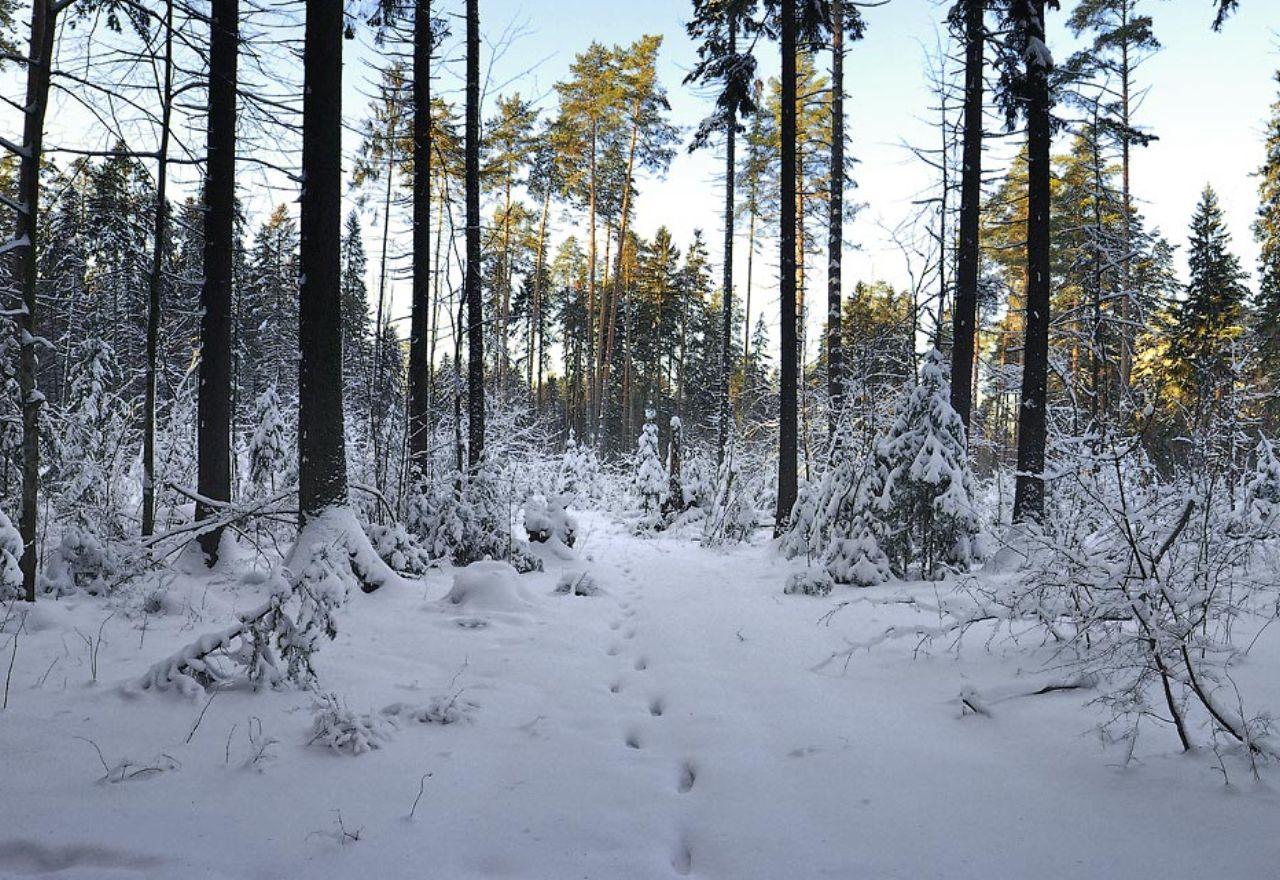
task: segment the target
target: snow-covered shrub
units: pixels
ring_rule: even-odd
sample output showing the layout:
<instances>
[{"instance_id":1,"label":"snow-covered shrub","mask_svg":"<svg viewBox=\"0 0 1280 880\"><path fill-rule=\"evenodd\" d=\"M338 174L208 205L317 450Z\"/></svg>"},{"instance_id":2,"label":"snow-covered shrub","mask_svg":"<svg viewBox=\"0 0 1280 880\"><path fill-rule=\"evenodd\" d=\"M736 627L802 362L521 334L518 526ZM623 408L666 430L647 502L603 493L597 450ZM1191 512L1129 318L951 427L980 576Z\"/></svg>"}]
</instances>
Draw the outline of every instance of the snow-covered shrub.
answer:
<instances>
[{"instance_id":1,"label":"snow-covered shrub","mask_svg":"<svg viewBox=\"0 0 1280 880\"><path fill-rule=\"evenodd\" d=\"M826 571L835 582L860 586L870 586L887 581L892 573L888 559L880 548L873 523L867 513L867 508L864 503L858 507L846 521L842 520L833 527L823 559L823 564Z\"/></svg>"},{"instance_id":2,"label":"snow-covered shrub","mask_svg":"<svg viewBox=\"0 0 1280 880\"><path fill-rule=\"evenodd\" d=\"M831 594L834 584L832 578L822 569L811 568L790 574L784 589L784 594L797 594L818 597L825 597Z\"/></svg>"},{"instance_id":3,"label":"snow-covered shrub","mask_svg":"<svg viewBox=\"0 0 1280 880\"><path fill-rule=\"evenodd\" d=\"M578 443L571 428L556 479L556 493L569 497L567 504L583 505L601 496L601 467L594 450L588 445Z\"/></svg>"},{"instance_id":4,"label":"snow-covered shrub","mask_svg":"<svg viewBox=\"0 0 1280 880\"><path fill-rule=\"evenodd\" d=\"M822 551L822 538L815 533L822 493L820 484L805 481L799 486L786 527L779 540L779 549L788 558L793 558L803 555L810 557Z\"/></svg>"},{"instance_id":5,"label":"snow-covered shrub","mask_svg":"<svg viewBox=\"0 0 1280 880\"><path fill-rule=\"evenodd\" d=\"M662 520L662 508L667 499L669 487L668 477L660 457L657 425L654 421L656 414L651 408L645 411L645 421L639 438L635 457L634 486L641 504L644 525L660 528Z\"/></svg>"},{"instance_id":6,"label":"snow-covered shrub","mask_svg":"<svg viewBox=\"0 0 1280 880\"><path fill-rule=\"evenodd\" d=\"M108 592L119 578L125 562L118 546L101 540L93 530L76 524L68 524L63 528L59 541L50 554L41 578L41 590L58 596L69 595L81 590L96 596Z\"/></svg>"},{"instance_id":7,"label":"snow-covered shrub","mask_svg":"<svg viewBox=\"0 0 1280 880\"><path fill-rule=\"evenodd\" d=\"M472 474L453 473L426 484L411 501L407 524L413 534L418 536L428 555L434 559L448 559L458 566L484 559L506 560L522 572L541 570L541 560L529 553L526 542L513 535L512 522L515 504L491 457L487 455Z\"/></svg>"},{"instance_id":8,"label":"snow-covered shrub","mask_svg":"<svg viewBox=\"0 0 1280 880\"><path fill-rule=\"evenodd\" d=\"M600 589L595 579L589 572L564 570L560 575L555 590L557 594L576 596L593 596L599 593Z\"/></svg>"},{"instance_id":9,"label":"snow-covered shrub","mask_svg":"<svg viewBox=\"0 0 1280 880\"><path fill-rule=\"evenodd\" d=\"M394 725L390 719L366 713L357 713L346 707L335 693L321 694L313 706L312 733L308 745L322 745L338 752L350 755L358 755L380 748L382 742L389 738Z\"/></svg>"},{"instance_id":10,"label":"snow-covered shrub","mask_svg":"<svg viewBox=\"0 0 1280 880\"><path fill-rule=\"evenodd\" d=\"M22 594L23 578L19 563L23 547L20 534L5 514L0 510L0 602L7 601Z\"/></svg>"},{"instance_id":11,"label":"snow-covered shrub","mask_svg":"<svg viewBox=\"0 0 1280 880\"><path fill-rule=\"evenodd\" d=\"M419 577L425 574L431 566L431 555L416 542L403 525L396 523L389 525L370 523L365 525L365 531L374 550L383 561L394 571L400 574Z\"/></svg>"},{"instance_id":12,"label":"snow-covered shrub","mask_svg":"<svg viewBox=\"0 0 1280 880\"><path fill-rule=\"evenodd\" d=\"M576 520L566 508L567 496L551 496L533 495L526 500L523 510L523 522L529 540L540 543L546 542L554 536L566 546L572 547L576 540L577 524Z\"/></svg>"},{"instance_id":13,"label":"snow-covered shrub","mask_svg":"<svg viewBox=\"0 0 1280 880\"><path fill-rule=\"evenodd\" d=\"M123 386L122 373L112 346L101 339L87 339L79 346L71 371L69 388L64 406L56 414L51 412L51 437L53 452L49 485L58 498L60 509L71 516L75 524L105 541L121 538L125 533L122 509L134 487L128 479L128 465L136 450L134 407L137 400L127 399L117 390Z\"/></svg>"},{"instance_id":14,"label":"snow-covered shrub","mask_svg":"<svg viewBox=\"0 0 1280 880\"><path fill-rule=\"evenodd\" d=\"M1255 464L1253 472L1244 483L1234 516L1238 528L1270 530L1274 531L1280 518L1280 464L1271 441L1262 437L1255 451Z\"/></svg>"},{"instance_id":15,"label":"snow-covered shrub","mask_svg":"<svg viewBox=\"0 0 1280 880\"><path fill-rule=\"evenodd\" d=\"M257 688L263 686L277 687L289 683L308 688L316 683L313 659L324 639L333 639L338 633L334 613L346 601L355 583L352 559L345 547L318 542L299 548L306 558L294 571L284 567L273 572L268 582L272 593L266 601L249 612L238 615L237 622L221 630L205 634L153 666L135 683L138 688L164 690L173 687L187 694L240 681L246 682Z\"/></svg>"},{"instance_id":16,"label":"snow-covered shrub","mask_svg":"<svg viewBox=\"0 0 1280 880\"><path fill-rule=\"evenodd\" d=\"M757 513L749 484L741 472L741 466L734 436L730 434L724 458L719 469L715 487L704 524L702 542L704 546L716 546L726 543L739 543L749 538L757 523Z\"/></svg>"},{"instance_id":17,"label":"snow-covered shrub","mask_svg":"<svg viewBox=\"0 0 1280 880\"><path fill-rule=\"evenodd\" d=\"M275 383L271 383L258 397L254 404L254 429L248 446L249 468L249 478L251 486L256 492L274 492L285 480L293 447L288 438L288 430L281 412L281 405Z\"/></svg>"},{"instance_id":18,"label":"snow-covered shrub","mask_svg":"<svg viewBox=\"0 0 1280 880\"><path fill-rule=\"evenodd\" d=\"M427 704L419 705L411 705L401 702L392 703L382 709L380 713L393 719L402 719L412 723L447 725L471 720L472 715L479 707L477 703L461 698L461 690L451 694L432 697Z\"/></svg>"},{"instance_id":19,"label":"snow-covered shrub","mask_svg":"<svg viewBox=\"0 0 1280 880\"><path fill-rule=\"evenodd\" d=\"M865 475L866 496L874 514L879 545L896 572L904 577L916 561L923 578L935 578L950 570L967 568L975 559L975 540L979 531L979 520L972 503L972 482L968 464L964 424L951 405L946 363L936 348L928 354L921 369L920 383L910 391L887 434L876 440L875 462Z\"/></svg>"},{"instance_id":20,"label":"snow-covered shrub","mask_svg":"<svg viewBox=\"0 0 1280 880\"><path fill-rule=\"evenodd\" d=\"M663 514L669 519L673 518L683 512L688 506L682 477L683 459L683 423L679 416L672 416L670 423L670 436L665 467L667 475L667 491L662 503Z\"/></svg>"},{"instance_id":21,"label":"snow-covered shrub","mask_svg":"<svg viewBox=\"0 0 1280 880\"><path fill-rule=\"evenodd\" d=\"M694 507L706 510L714 503L718 482L719 472L713 457L701 450L691 452L686 448L682 466L681 480L685 498L686 507Z\"/></svg>"}]
</instances>

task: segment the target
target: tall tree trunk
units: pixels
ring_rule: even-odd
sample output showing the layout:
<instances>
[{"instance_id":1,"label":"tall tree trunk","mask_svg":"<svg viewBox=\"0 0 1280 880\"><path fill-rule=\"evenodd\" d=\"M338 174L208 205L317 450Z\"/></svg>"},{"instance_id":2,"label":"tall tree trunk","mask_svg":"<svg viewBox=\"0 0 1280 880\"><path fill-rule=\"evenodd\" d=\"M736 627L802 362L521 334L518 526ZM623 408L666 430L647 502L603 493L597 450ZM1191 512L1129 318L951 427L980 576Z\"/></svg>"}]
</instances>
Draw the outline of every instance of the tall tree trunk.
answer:
<instances>
[{"instance_id":1,"label":"tall tree trunk","mask_svg":"<svg viewBox=\"0 0 1280 880\"><path fill-rule=\"evenodd\" d=\"M165 5L165 32L160 130L160 140L157 152L157 184L153 223L153 251L148 283L148 308L146 338L146 354L147 358L144 415L142 508L141 534L145 537L153 534L155 523L155 462L156 410L159 332L164 264L168 223L167 181L172 93L173 2L169 0Z\"/></svg>"},{"instance_id":2,"label":"tall tree trunk","mask_svg":"<svg viewBox=\"0 0 1280 880\"><path fill-rule=\"evenodd\" d=\"M1050 318L1050 166L1051 130L1048 70L1033 56L1027 60L1028 91L1027 120L1028 184L1026 320L1021 395L1018 423L1017 475L1013 516L1015 522L1041 519L1043 513L1048 361L1048 342ZM1031 13L1030 32L1033 37L1044 41L1045 0L1030 0Z\"/></svg>"},{"instance_id":3,"label":"tall tree trunk","mask_svg":"<svg viewBox=\"0 0 1280 880\"><path fill-rule=\"evenodd\" d=\"M541 345L543 328L542 307L542 286L547 224L548 220L552 188L548 187L544 195L537 239L530 322L529 361L527 367L528 383L533 394L535 411L540 411L542 403L542 393L543 370Z\"/></svg>"},{"instance_id":4,"label":"tall tree trunk","mask_svg":"<svg viewBox=\"0 0 1280 880\"><path fill-rule=\"evenodd\" d=\"M985 39L984 0L968 0L965 9L965 73L959 245L957 256L956 292L952 320L951 404L969 431L971 420L973 378L976 344L977 302L980 255L980 228L983 131L984 47Z\"/></svg>"},{"instance_id":5,"label":"tall tree trunk","mask_svg":"<svg viewBox=\"0 0 1280 880\"><path fill-rule=\"evenodd\" d=\"M468 408L469 426L468 463L474 469L482 458L485 437L484 340L483 309L481 290L479 162L480 134L479 53L479 25L478 0L466 0L466 122L465 126L466 254L465 280L468 330Z\"/></svg>"},{"instance_id":6,"label":"tall tree trunk","mask_svg":"<svg viewBox=\"0 0 1280 880\"><path fill-rule=\"evenodd\" d=\"M638 144L639 126L633 124L624 179L618 242L607 315L602 315L600 358L598 371L599 431L602 444L606 435L606 409L605 402L612 362L618 304L623 293L623 268L631 209L631 193L634 170L634 162Z\"/></svg>"},{"instance_id":7,"label":"tall tree trunk","mask_svg":"<svg viewBox=\"0 0 1280 880\"><path fill-rule=\"evenodd\" d=\"M412 193L413 221L412 293L409 360L407 429L411 462L419 472L425 470L429 447L429 387L428 328L430 308L430 203L431 199L430 180L431 157L430 72L431 47L430 0L415 0L413 64L414 91L413 144L414 177Z\"/></svg>"},{"instance_id":8,"label":"tall tree trunk","mask_svg":"<svg viewBox=\"0 0 1280 880\"><path fill-rule=\"evenodd\" d=\"M18 202L13 237L8 246L14 265L13 275L21 285L22 303L15 321L20 352L18 374L23 426L22 455L22 493L19 529L23 547L20 561L25 599L34 603L38 563L39 411L44 399L37 387L37 298L40 171L43 149L44 124L51 78L55 28L59 7L51 0L34 0L32 7L30 53L28 57L23 139L20 149L14 151L20 158Z\"/></svg>"},{"instance_id":9,"label":"tall tree trunk","mask_svg":"<svg viewBox=\"0 0 1280 880\"><path fill-rule=\"evenodd\" d=\"M588 208L589 220L588 292L585 325L587 348L585 355L587 375L586 412L589 430L594 431L596 424L594 341L596 302L597 226L596 222L597 156L597 139L596 124L593 120L591 127L590 143ZM589 435L584 434L584 442L592 442L593 438Z\"/></svg>"},{"instance_id":10,"label":"tall tree trunk","mask_svg":"<svg viewBox=\"0 0 1280 880\"><path fill-rule=\"evenodd\" d=\"M390 209L393 195L395 145L398 138L398 117L393 117L388 139L386 176L380 248L379 281L375 322L374 355L367 393L370 423L370 440L374 463L374 482L376 487L383 487L386 468L385 463L390 451L382 448L382 426L384 415L376 399L379 378L382 374L384 358L383 343L383 331L386 320L386 299Z\"/></svg>"},{"instance_id":11,"label":"tall tree trunk","mask_svg":"<svg viewBox=\"0 0 1280 880\"><path fill-rule=\"evenodd\" d=\"M346 505L348 498L343 411L340 281L341 207L341 114L343 11L341 3L308 3L305 26L301 216L299 343L299 499L303 524L330 507Z\"/></svg>"},{"instance_id":12,"label":"tall tree trunk","mask_svg":"<svg viewBox=\"0 0 1280 880\"><path fill-rule=\"evenodd\" d=\"M831 7L832 36L831 175L828 248L829 252L828 274L827 357L827 375L829 406L829 437L835 439L843 403L844 377L841 324L842 320L842 281L844 150L843 70L844 53L843 36L844 12L842 0L833 0Z\"/></svg>"},{"instance_id":13,"label":"tall tree trunk","mask_svg":"<svg viewBox=\"0 0 1280 880\"><path fill-rule=\"evenodd\" d=\"M723 463L728 443L731 417L730 394L730 380L733 369L732 357L733 267L735 203L736 146L737 122L736 113L730 112L726 119L724 244L722 292L722 329L719 399L717 462ZM736 56L737 19L734 11L729 8L729 57Z\"/></svg>"},{"instance_id":14,"label":"tall tree trunk","mask_svg":"<svg viewBox=\"0 0 1280 880\"><path fill-rule=\"evenodd\" d=\"M1122 196L1124 251L1122 262L1122 276L1123 290L1120 302L1121 322L1120 345L1120 380L1122 397L1127 398L1132 376L1133 336L1130 326L1131 316L1132 252L1133 248L1132 231L1133 212L1131 186L1131 123L1132 101L1131 88L1132 72L1130 63L1128 33L1130 22L1129 0L1122 3L1121 44L1121 133L1122 165Z\"/></svg>"},{"instance_id":15,"label":"tall tree trunk","mask_svg":"<svg viewBox=\"0 0 1280 880\"><path fill-rule=\"evenodd\" d=\"M795 0L781 0L781 161L780 176L781 200L779 220L780 274L780 338L779 451L775 533L781 533L787 525L797 492L797 393L798 371L796 277L796 9Z\"/></svg>"},{"instance_id":16,"label":"tall tree trunk","mask_svg":"<svg viewBox=\"0 0 1280 880\"><path fill-rule=\"evenodd\" d=\"M198 406L198 490L201 497L228 502L231 497L232 351L232 296L234 264L236 111L239 0L213 0L211 8L207 149L205 189L204 276L202 287L201 355ZM221 529L201 535L200 541L207 563L217 563ZM196 516L201 519L215 515L216 509L197 503Z\"/></svg>"}]
</instances>

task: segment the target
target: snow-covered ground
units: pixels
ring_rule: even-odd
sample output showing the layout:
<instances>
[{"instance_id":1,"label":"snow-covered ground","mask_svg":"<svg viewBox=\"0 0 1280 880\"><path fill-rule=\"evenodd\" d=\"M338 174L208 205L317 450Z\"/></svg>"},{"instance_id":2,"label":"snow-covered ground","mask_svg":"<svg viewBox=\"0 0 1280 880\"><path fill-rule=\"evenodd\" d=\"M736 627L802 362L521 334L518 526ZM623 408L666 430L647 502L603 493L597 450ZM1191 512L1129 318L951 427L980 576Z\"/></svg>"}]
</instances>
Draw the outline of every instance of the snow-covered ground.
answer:
<instances>
[{"instance_id":1,"label":"snow-covered ground","mask_svg":"<svg viewBox=\"0 0 1280 880\"><path fill-rule=\"evenodd\" d=\"M1263 878L1280 871L1280 803L1273 766L1256 782L1243 762L1204 751L1180 755L1173 735L1148 726L1131 762L1094 732L1105 714L1087 690L1018 697L1044 679L1034 647L971 637L957 653L940 644L918 655L912 638L823 663L852 640L869 638L891 623L923 622L906 607L857 603L824 617L843 598L901 592L901 584L818 599L781 594L791 564L763 542L716 553L685 537L634 538L604 515L581 516L579 559L557 560L508 591L481 584L453 593L453 571L435 572L419 584L356 596L339 614L340 634L316 656L322 689L354 712L378 716L376 750L353 756L311 743L314 695L296 691L221 691L212 698L136 691L127 686L158 659L263 599L252 578L179 576L170 587L163 612L144 616L90 597L38 602L16 644L0 635L0 674L14 664L0 723L0 876L207 878L507 878L617 880L690 876L712 878ZM1254 703L1280 707L1280 634L1268 631L1237 675ZM589 572L603 592L587 598L554 592L564 570ZM986 696L989 715L964 714L958 695L967 686ZM418 723L414 710L456 718L455 724Z\"/></svg>"}]
</instances>

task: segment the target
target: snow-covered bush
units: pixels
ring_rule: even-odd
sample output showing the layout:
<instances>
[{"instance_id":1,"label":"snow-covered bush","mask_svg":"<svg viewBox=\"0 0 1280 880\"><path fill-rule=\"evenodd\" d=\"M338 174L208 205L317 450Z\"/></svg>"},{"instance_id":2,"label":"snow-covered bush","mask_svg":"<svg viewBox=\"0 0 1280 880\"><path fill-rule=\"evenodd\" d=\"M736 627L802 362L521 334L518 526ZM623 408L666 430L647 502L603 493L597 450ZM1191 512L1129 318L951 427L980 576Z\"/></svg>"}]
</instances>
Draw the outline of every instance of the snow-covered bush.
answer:
<instances>
[{"instance_id":1,"label":"snow-covered bush","mask_svg":"<svg viewBox=\"0 0 1280 880\"><path fill-rule=\"evenodd\" d=\"M679 416L672 416L670 423L670 434L665 469L667 476L667 492L662 504L663 513L670 519L682 513L688 505L682 475L684 451L683 446L683 423Z\"/></svg>"},{"instance_id":2,"label":"snow-covered bush","mask_svg":"<svg viewBox=\"0 0 1280 880\"><path fill-rule=\"evenodd\" d=\"M357 713L346 707L335 693L321 694L313 706L312 733L308 745L321 745L341 753L355 756L380 748L382 742L389 738L394 725L390 719L366 713Z\"/></svg>"},{"instance_id":3,"label":"snow-covered bush","mask_svg":"<svg viewBox=\"0 0 1280 880\"><path fill-rule=\"evenodd\" d=\"M287 481L286 473L288 469L293 447L288 438L288 430L281 412L281 406L275 383L271 383L258 397L254 404L254 429L248 446L249 468L249 478L252 489L258 492L274 492L279 486Z\"/></svg>"},{"instance_id":4,"label":"snow-covered bush","mask_svg":"<svg viewBox=\"0 0 1280 880\"><path fill-rule=\"evenodd\" d=\"M21 558L23 546L20 534L5 514L0 510L0 602L7 601L21 594L23 578L19 563Z\"/></svg>"},{"instance_id":5,"label":"snow-covered bush","mask_svg":"<svg viewBox=\"0 0 1280 880\"><path fill-rule=\"evenodd\" d=\"M594 450L588 445L578 443L571 428L556 479L556 493L568 497L567 504L583 505L601 496L601 467Z\"/></svg>"},{"instance_id":6,"label":"snow-covered bush","mask_svg":"<svg viewBox=\"0 0 1280 880\"><path fill-rule=\"evenodd\" d=\"M1234 517L1238 528L1269 530L1274 531L1280 518L1280 464L1271 441L1262 437L1255 451L1255 464L1253 472L1244 483Z\"/></svg>"},{"instance_id":7,"label":"snow-covered bush","mask_svg":"<svg viewBox=\"0 0 1280 880\"><path fill-rule=\"evenodd\" d=\"M832 579L823 569L810 568L790 574L784 589L784 594L797 594L818 597L825 597L831 594L834 584Z\"/></svg>"},{"instance_id":8,"label":"snow-covered bush","mask_svg":"<svg viewBox=\"0 0 1280 880\"><path fill-rule=\"evenodd\" d=\"M389 525L370 523L365 525L365 531L374 550L383 561L394 571L400 574L419 577L425 574L431 566L431 555L418 544L403 525L396 523Z\"/></svg>"},{"instance_id":9,"label":"snow-covered bush","mask_svg":"<svg viewBox=\"0 0 1280 880\"><path fill-rule=\"evenodd\" d=\"M833 527L823 559L823 564L826 571L835 582L860 586L870 586L887 581L892 573L888 559L880 548L873 522L868 515L868 509L864 503L858 506L848 519L840 521Z\"/></svg>"},{"instance_id":10,"label":"snow-covered bush","mask_svg":"<svg viewBox=\"0 0 1280 880\"><path fill-rule=\"evenodd\" d=\"M669 488L668 476L660 458L658 432L653 409L648 409L645 414L646 418L637 446L633 483L641 505L641 519L637 527L642 530L659 530L664 526L663 507L667 500Z\"/></svg>"},{"instance_id":11,"label":"snow-covered bush","mask_svg":"<svg viewBox=\"0 0 1280 880\"><path fill-rule=\"evenodd\" d=\"M576 520L566 508L568 501L566 496L553 496L533 495L526 500L523 510L523 522L529 540L540 543L545 542L554 537L568 547L572 547L576 540L577 526Z\"/></svg>"},{"instance_id":12,"label":"snow-covered bush","mask_svg":"<svg viewBox=\"0 0 1280 880\"><path fill-rule=\"evenodd\" d=\"M779 549L788 558L793 558L803 555L810 558L822 551L822 536L815 532L822 495L822 484L805 481L799 487L785 529L779 540Z\"/></svg>"},{"instance_id":13,"label":"snow-covered bush","mask_svg":"<svg viewBox=\"0 0 1280 880\"><path fill-rule=\"evenodd\" d=\"M81 590L96 596L108 592L118 580L126 562L119 545L103 541L91 528L68 523L63 529L58 542L50 554L41 577L41 590L58 596L69 595Z\"/></svg>"},{"instance_id":14,"label":"snow-covered bush","mask_svg":"<svg viewBox=\"0 0 1280 880\"><path fill-rule=\"evenodd\" d=\"M560 575L555 590L557 594L576 596L594 596L599 593L600 589L595 579L589 572L565 570Z\"/></svg>"},{"instance_id":15,"label":"snow-covered bush","mask_svg":"<svg viewBox=\"0 0 1280 880\"><path fill-rule=\"evenodd\" d=\"M923 578L935 578L951 570L967 568L975 559L975 540L979 531L979 519L971 501L972 489L963 421L950 405L949 385L943 356L935 349L928 354L921 369L920 381L908 394L887 434L876 440L875 461L864 476L867 500L876 519L876 538L897 574L905 577L916 562Z\"/></svg>"},{"instance_id":16,"label":"snow-covered bush","mask_svg":"<svg viewBox=\"0 0 1280 880\"><path fill-rule=\"evenodd\" d=\"M278 687L288 683L310 688L317 680L313 659L324 639L333 639L338 633L334 613L345 602L356 583L352 559L345 548L331 543L315 542L297 549L306 559L292 571L284 567L273 572L268 582L271 592L268 599L226 628L206 634L151 667L136 683L138 688L162 690L172 687L188 694L241 681L257 687Z\"/></svg>"},{"instance_id":17,"label":"snow-covered bush","mask_svg":"<svg viewBox=\"0 0 1280 880\"><path fill-rule=\"evenodd\" d=\"M426 483L410 501L407 527L418 537L429 556L434 559L448 559L458 566L488 558L508 561L520 571L541 570L541 561L529 552L526 543L511 532L514 509L512 494L504 484L490 456L485 458L473 474L455 472Z\"/></svg>"},{"instance_id":18,"label":"snow-covered bush","mask_svg":"<svg viewBox=\"0 0 1280 880\"><path fill-rule=\"evenodd\" d=\"M706 518L703 522L703 546L716 546L727 543L737 543L747 540L757 526L757 512L748 481L743 476L735 438L731 433L720 469Z\"/></svg>"}]
</instances>

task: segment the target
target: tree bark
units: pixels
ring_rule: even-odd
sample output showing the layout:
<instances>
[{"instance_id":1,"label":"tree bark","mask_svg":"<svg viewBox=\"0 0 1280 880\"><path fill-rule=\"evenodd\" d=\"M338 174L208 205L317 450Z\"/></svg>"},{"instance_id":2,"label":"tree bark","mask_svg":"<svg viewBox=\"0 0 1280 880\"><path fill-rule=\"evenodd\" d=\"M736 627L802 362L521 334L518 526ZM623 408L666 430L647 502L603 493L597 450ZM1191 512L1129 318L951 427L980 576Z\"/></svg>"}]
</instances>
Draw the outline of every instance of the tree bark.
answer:
<instances>
[{"instance_id":1,"label":"tree bark","mask_svg":"<svg viewBox=\"0 0 1280 880\"><path fill-rule=\"evenodd\" d=\"M779 220L780 274L780 354L781 382L779 397L779 456L775 533L781 533L787 525L797 492L797 390L798 372L796 280L796 10L795 0L781 0L781 161L780 176L781 200Z\"/></svg>"},{"instance_id":2,"label":"tree bark","mask_svg":"<svg viewBox=\"0 0 1280 880\"><path fill-rule=\"evenodd\" d=\"M736 148L737 120L735 111L726 116L724 239L722 294L722 324L717 459L718 465L723 463L728 442L731 417L730 394L730 381L732 369L733 261L735 224ZM737 19L734 10L729 7L729 56L736 56L737 32Z\"/></svg>"},{"instance_id":3,"label":"tree bark","mask_svg":"<svg viewBox=\"0 0 1280 880\"><path fill-rule=\"evenodd\" d=\"M1039 521L1043 516L1048 360L1048 341L1050 318L1050 170L1051 129L1048 70L1033 57L1027 60L1028 94L1027 115L1028 185L1026 318L1022 381L1018 423L1017 475L1013 516L1014 522ZM1032 14L1029 29L1032 37L1044 40L1045 0L1029 0Z\"/></svg>"},{"instance_id":4,"label":"tree bark","mask_svg":"<svg viewBox=\"0 0 1280 880\"><path fill-rule=\"evenodd\" d=\"M207 151L205 190L204 275L202 290L201 352L198 407L198 493L215 501L231 501L232 345L232 293L234 258L236 111L239 0L213 0L211 11ZM199 537L207 564L216 564L222 530L213 530ZM197 520L217 515L217 510L196 504Z\"/></svg>"},{"instance_id":5,"label":"tree bark","mask_svg":"<svg viewBox=\"0 0 1280 880\"><path fill-rule=\"evenodd\" d=\"M343 14L342 3L308 3L305 26L301 216L299 343L299 500L303 524L331 507L348 503L345 448L341 346L340 257L341 231L341 113Z\"/></svg>"},{"instance_id":6,"label":"tree bark","mask_svg":"<svg viewBox=\"0 0 1280 880\"><path fill-rule=\"evenodd\" d=\"M985 31L984 0L968 0L965 10L965 89L964 93L961 198L955 300L952 319L951 403L969 432L971 420L980 247L980 229L983 129L983 78Z\"/></svg>"},{"instance_id":7,"label":"tree bark","mask_svg":"<svg viewBox=\"0 0 1280 880\"><path fill-rule=\"evenodd\" d=\"M481 290L479 163L480 133L479 58L479 25L478 0L466 0L466 109L465 142L466 262L465 281L468 328L468 408L469 424L468 463L473 469L477 467L483 454L485 434L484 343L483 308Z\"/></svg>"},{"instance_id":8,"label":"tree bark","mask_svg":"<svg viewBox=\"0 0 1280 880\"><path fill-rule=\"evenodd\" d=\"M18 374L23 426L22 455L22 493L19 529L23 546L20 562L25 600L34 603L38 563L39 413L45 397L37 390L37 302L40 166L43 150L43 131L51 78L57 7L51 0L34 0L32 7L30 53L28 59L22 152L20 158L17 214L10 251L13 256L14 276L20 283L22 304L15 321L20 352Z\"/></svg>"},{"instance_id":9,"label":"tree bark","mask_svg":"<svg viewBox=\"0 0 1280 880\"><path fill-rule=\"evenodd\" d=\"M430 70L431 48L430 0L418 0L415 4L413 63L414 90L413 145L414 176L412 193L413 219L412 247L413 253L408 395L408 435L411 463L420 472L425 470L429 447L429 367L427 338L430 307L430 173L431 163Z\"/></svg>"},{"instance_id":10,"label":"tree bark","mask_svg":"<svg viewBox=\"0 0 1280 880\"><path fill-rule=\"evenodd\" d=\"M844 374L841 325L842 313L842 278L844 155L843 65L844 57L843 34L844 12L842 0L833 0L831 7L832 36L831 175L828 249L829 253L828 272L827 359L827 377L829 404L829 438L834 441L843 404Z\"/></svg>"},{"instance_id":11,"label":"tree bark","mask_svg":"<svg viewBox=\"0 0 1280 880\"><path fill-rule=\"evenodd\" d=\"M167 181L172 91L173 1L165 3L165 30L160 137L157 153L157 184L153 223L153 251L148 283L149 293L146 338L147 365L144 410L143 468L141 535L145 537L153 534L155 523L155 462L156 410L159 332L164 264L168 223Z\"/></svg>"}]
</instances>

